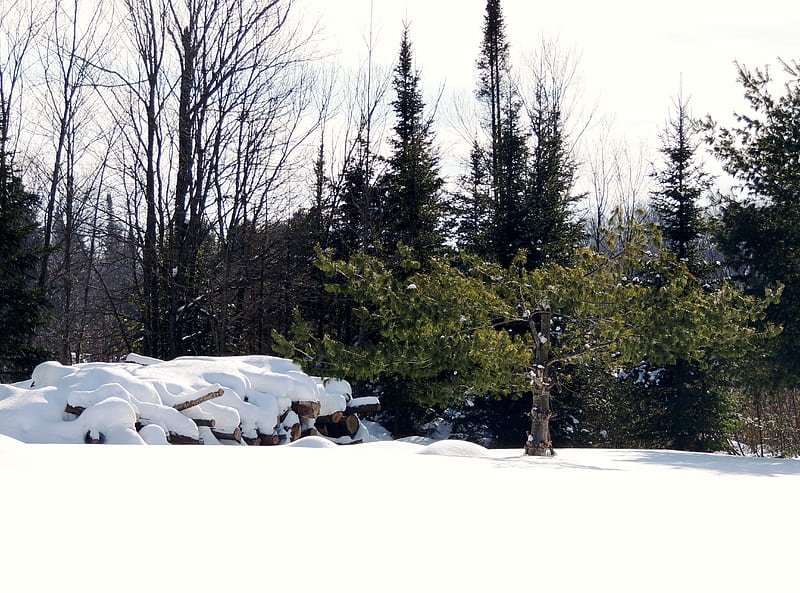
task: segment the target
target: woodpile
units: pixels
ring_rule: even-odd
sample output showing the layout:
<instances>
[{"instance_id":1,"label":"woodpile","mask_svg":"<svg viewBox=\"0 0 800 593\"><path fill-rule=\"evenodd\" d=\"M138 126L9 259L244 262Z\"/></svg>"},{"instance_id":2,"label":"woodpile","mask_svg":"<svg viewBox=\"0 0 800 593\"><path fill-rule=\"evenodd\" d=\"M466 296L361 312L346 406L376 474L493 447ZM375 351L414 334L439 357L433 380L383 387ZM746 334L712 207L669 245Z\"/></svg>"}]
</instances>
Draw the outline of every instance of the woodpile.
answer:
<instances>
[{"instance_id":1,"label":"woodpile","mask_svg":"<svg viewBox=\"0 0 800 593\"><path fill-rule=\"evenodd\" d=\"M217 444L249 446L273 446L290 443L305 437L323 437L340 444L353 444L369 438L367 425L361 420L381 411L377 397L354 397L347 381L309 376L291 360L262 355L226 357L188 356L166 362L131 354L128 362L63 365L55 361L47 361L35 367L29 386L9 388L9 397L19 398L21 403L7 408L24 417L28 414L27 403L45 399L52 408L48 413L61 414L64 425L53 431L54 439L63 442L126 444Z\"/></svg>"},{"instance_id":2,"label":"woodpile","mask_svg":"<svg viewBox=\"0 0 800 593\"><path fill-rule=\"evenodd\" d=\"M214 408L208 407L203 410L197 410L200 405L225 394L222 388L184 400L171 406L173 410L183 413L199 429L199 437L174 431L164 427L167 443L177 445L200 445L206 442L202 435L210 435L219 442L227 441L252 446L276 446L310 436L324 436L342 445L359 443L364 440L357 437L362 427L359 414L373 414L381 410L377 398L350 398L343 410L336 410L321 416L322 404L318 401L293 401L276 419L273 432L269 434L258 431L252 436L244 435L241 424L225 429L225 419L213 417ZM90 444L105 443L105 437L102 432L92 429L86 432L84 442ZM67 402L64 412L71 416L80 417L87 408ZM151 419L144 420L137 415L136 429L140 430L146 425L159 423Z\"/></svg>"}]
</instances>

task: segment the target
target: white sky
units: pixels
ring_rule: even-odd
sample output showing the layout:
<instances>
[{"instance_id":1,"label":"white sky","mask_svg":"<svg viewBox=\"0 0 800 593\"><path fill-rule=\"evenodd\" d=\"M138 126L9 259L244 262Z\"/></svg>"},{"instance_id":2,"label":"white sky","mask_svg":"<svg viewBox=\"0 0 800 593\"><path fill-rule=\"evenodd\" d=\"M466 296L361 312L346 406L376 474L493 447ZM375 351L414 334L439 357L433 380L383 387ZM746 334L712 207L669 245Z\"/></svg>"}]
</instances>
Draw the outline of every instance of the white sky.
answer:
<instances>
[{"instance_id":1,"label":"white sky","mask_svg":"<svg viewBox=\"0 0 800 593\"><path fill-rule=\"evenodd\" d=\"M671 0L664 2L620 0L565 0L541 2L530 0L503 0L503 10L512 51L521 52L537 48L542 38L556 38L561 49L572 49L580 56L578 70L584 82L586 102L597 105L596 114L614 119L616 134L634 143L644 140L655 147L682 80L683 94L690 98L690 109L696 117L710 112L716 120L729 121L732 111L746 109L741 89L736 80L735 59L750 67L768 64L778 73L777 57L800 59L800 3L796 0L762 0L754 3L737 0ZM396 55L403 21L410 21L415 57L428 96L434 96L436 89L445 83L444 99L459 93L468 95L474 91L475 68L486 0L373 0L378 60L390 64ZM357 66L364 59L371 0L296 0L311 15L318 15L329 45L343 65Z\"/></svg>"}]
</instances>

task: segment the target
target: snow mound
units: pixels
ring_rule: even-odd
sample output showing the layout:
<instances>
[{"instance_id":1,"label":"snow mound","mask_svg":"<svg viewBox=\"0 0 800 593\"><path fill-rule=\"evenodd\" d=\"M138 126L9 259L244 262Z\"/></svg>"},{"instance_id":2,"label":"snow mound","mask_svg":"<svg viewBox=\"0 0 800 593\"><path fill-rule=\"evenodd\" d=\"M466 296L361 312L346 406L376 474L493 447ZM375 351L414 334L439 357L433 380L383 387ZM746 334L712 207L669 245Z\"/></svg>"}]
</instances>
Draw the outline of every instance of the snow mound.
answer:
<instances>
[{"instance_id":1,"label":"snow mound","mask_svg":"<svg viewBox=\"0 0 800 593\"><path fill-rule=\"evenodd\" d=\"M337 448L337 444L323 437L317 436L309 436L290 443L288 446L293 447L300 447L320 449L327 448Z\"/></svg>"},{"instance_id":2,"label":"snow mound","mask_svg":"<svg viewBox=\"0 0 800 593\"><path fill-rule=\"evenodd\" d=\"M491 457L490 451L482 446L468 441L450 440L441 440L428 445L419 452L421 454L476 458Z\"/></svg>"}]
</instances>

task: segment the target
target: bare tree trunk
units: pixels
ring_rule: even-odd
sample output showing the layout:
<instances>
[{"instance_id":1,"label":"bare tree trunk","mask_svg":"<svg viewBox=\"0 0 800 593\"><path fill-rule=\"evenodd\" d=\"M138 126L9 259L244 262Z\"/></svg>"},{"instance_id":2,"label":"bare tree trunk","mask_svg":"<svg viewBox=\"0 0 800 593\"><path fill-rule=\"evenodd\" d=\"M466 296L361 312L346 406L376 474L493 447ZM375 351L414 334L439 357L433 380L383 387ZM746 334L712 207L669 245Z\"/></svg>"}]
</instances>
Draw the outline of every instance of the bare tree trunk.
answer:
<instances>
[{"instance_id":1,"label":"bare tree trunk","mask_svg":"<svg viewBox=\"0 0 800 593\"><path fill-rule=\"evenodd\" d=\"M531 375L532 390L531 429L526 440L525 451L526 455L544 456L554 454L550 432L549 422L552 416L551 403L551 390L553 382L552 371L550 364L550 340L551 334L552 312L547 309L538 313L539 323L538 329L535 322L531 320L531 327L536 339L535 367Z\"/></svg>"}]
</instances>

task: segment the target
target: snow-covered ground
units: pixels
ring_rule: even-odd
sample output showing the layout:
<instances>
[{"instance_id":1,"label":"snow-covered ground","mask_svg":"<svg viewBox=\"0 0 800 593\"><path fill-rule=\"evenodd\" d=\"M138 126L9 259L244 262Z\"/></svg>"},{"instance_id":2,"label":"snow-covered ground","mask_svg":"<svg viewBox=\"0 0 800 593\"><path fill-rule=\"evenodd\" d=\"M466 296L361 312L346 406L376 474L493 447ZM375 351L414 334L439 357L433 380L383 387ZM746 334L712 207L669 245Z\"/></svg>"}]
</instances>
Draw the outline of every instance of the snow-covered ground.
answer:
<instances>
[{"instance_id":1,"label":"snow-covered ground","mask_svg":"<svg viewBox=\"0 0 800 593\"><path fill-rule=\"evenodd\" d=\"M530 458L511 450L493 450L447 441L428 446L398 441L329 448L329 442L313 436L284 447L143 447L25 444L0 435L0 590L9 592L232 591L581 591L677 592L790 591L798 590L797 549L800 462L659 451L560 450L555 458Z\"/></svg>"},{"instance_id":2,"label":"snow-covered ground","mask_svg":"<svg viewBox=\"0 0 800 593\"><path fill-rule=\"evenodd\" d=\"M380 592L630 591L635 593L800 591L797 568L800 488L800 461L642 450L560 450L554 458L526 458L520 450L491 450L459 441L379 440L379 427L362 421L358 430L364 444L341 447L317 435L278 447L228 446L223 447L74 445L102 434L106 443L166 443L168 434L201 437L208 445L220 442L201 420L215 419L217 434L239 427L244 437L275 436L288 443L292 421L309 428L313 419L291 419L293 401L318 400L322 415L354 408L347 384L310 379L289 361L267 357L199 358L162 362L134 357L135 363L64 366L45 362L26 383L0 386L0 593L233 592L267 591ZM225 393L185 409L180 405L220 389Z\"/></svg>"}]
</instances>

